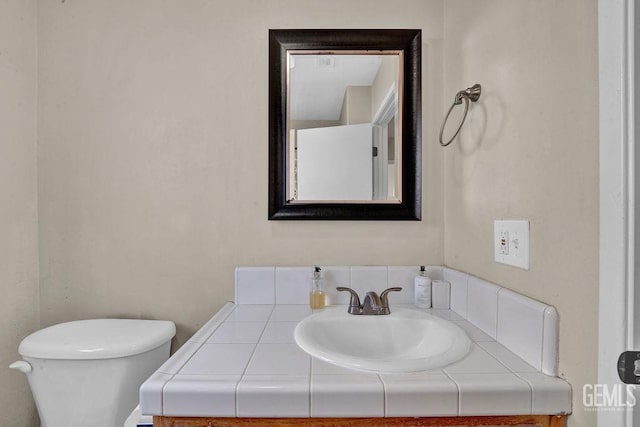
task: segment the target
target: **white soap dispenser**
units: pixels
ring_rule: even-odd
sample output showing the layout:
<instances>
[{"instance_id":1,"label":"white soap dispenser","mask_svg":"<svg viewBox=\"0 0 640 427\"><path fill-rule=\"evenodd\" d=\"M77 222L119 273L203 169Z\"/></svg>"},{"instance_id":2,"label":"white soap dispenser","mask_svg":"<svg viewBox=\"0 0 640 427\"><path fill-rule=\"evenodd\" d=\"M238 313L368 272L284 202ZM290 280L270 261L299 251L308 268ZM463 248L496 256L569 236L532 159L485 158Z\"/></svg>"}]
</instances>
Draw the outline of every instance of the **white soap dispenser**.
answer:
<instances>
[{"instance_id":1,"label":"white soap dispenser","mask_svg":"<svg viewBox=\"0 0 640 427\"><path fill-rule=\"evenodd\" d=\"M312 283L312 289L310 295L310 309L321 309L325 307L325 293L323 287L323 280L321 274L321 268L316 266L314 268Z\"/></svg>"},{"instance_id":2,"label":"white soap dispenser","mask_svg":"<svg viewBox=\"0 0 640 427\"><path fill-rule=\"evenodd\" d=\"M414 278L414 302L417 307L422 308L431 308L431 289L432 281L426 274L425 266L420 266L420 274Z\"/></svg>"}]
</instances>

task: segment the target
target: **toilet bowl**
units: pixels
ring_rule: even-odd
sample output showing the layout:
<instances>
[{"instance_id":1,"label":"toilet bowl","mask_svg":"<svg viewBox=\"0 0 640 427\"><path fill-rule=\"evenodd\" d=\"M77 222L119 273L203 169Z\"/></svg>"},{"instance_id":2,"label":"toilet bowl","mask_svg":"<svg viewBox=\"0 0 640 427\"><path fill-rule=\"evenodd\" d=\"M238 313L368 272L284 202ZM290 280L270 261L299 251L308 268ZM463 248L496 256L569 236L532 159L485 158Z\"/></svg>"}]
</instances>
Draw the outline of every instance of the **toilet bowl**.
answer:
<instances>
[{"instance_id":1,"label":"toilet bowl","mask_svg":"<svg viewBox=\"0 0 640 427\"><path fill-rule=\"evenodd\" d=\"M23 359L9 366L26 374L43 427L122 427L127 416L138 403L139 386L169 357L171 339L175 334L174 322L167 321L124 319L93 319L63 323L40 330L26 337L19 346L19 352Z\"/></svg>"}]
</instances>

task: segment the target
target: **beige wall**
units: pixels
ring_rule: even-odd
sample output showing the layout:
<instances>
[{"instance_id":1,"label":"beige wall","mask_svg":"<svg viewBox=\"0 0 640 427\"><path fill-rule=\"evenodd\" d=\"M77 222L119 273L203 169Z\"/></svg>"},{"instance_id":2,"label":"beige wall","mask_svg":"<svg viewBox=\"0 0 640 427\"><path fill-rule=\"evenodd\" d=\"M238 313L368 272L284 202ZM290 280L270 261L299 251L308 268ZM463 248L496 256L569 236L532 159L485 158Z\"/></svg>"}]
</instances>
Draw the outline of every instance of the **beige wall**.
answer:
<instances>
[{"instance_id":1,"label":"beige wall","mask_svg":"<svg viewBox=\"0 0 640 427\"><path fill-rule=\"evenodd\" d=\"M17 371L7 369L9 364L19 359L18 346L22 338L39 328L39 299L38 282L36 132L35 118L36 108L36 2L29 0L7 0L0 2L0 181L0 286L2 293L0 300L0 391L0 425L8 427L31 427L37 424L37 417L25 375Z\"/></svg>"},{"instance_id":2,"label":"beige wall","mask_svg":"<svg viewBox=\"0 0 640 427\"><path fill-rule=\"evenodd\" d=\"M371 99L372 95L372 86L348 86L345 90L345 94L341 111L340 122L341 125L352 125L372 122L372 103Z\"/></svg>"},{"instance_id":3,"label":"beige wall","mask_svg":"<svg viewBox=\"0 0 640 427\"><path fill-rule=\"evenodd\" d=\"M380 67L371 88L371 115L374 116L377 114L391 87L395 84L397 92L399 69L399 60L397 55L383 55Z\"/></svg>"},{"instance_id":4,"label":"beige wall","mask_svg":"<svg viewBox=\"0 0 640 427\"><path fill-rule=\"evenodd\" d=\"M445 89L447 109L457 91L478 82L484 86L480 104L474 107L460 138L445 151L445 263L556 306L560 316L560 375L572 383L574 390L574 412L569 426L586 427L595 425L595 413L585 411L582 405L582 385L596 382L598 262L598 187L597 2L593 0L550 1L522 0L451 0L445 2ZM531 228L531 269L525 271L495 263L493 259L493 221L497 219L529 219Z\"/></svg>"},{"instance_id":5,"label":"beige wall","mask_svg":"<svg viewBox=\"0 0 640 427\"><path fill-rule=\"evenodd\" d=\"M423 129L433 126L441 110L441 64L442 0L404 0L401 8L391 1L234 0L136 1L113 0L96 2L68 1L39 3L39 156L42 311L42 326L65 320L99 316L124 316L171 319L178 324L178 345L183 342L226 301L233 299L233 271L239 265L381 264L411 265L443 262L442 154L429 134L424 137L424 213L422 222L267 222L268 134L268 28L422 28L425 70L434 67L424 78Z\"/></svg>"}]
</instances>

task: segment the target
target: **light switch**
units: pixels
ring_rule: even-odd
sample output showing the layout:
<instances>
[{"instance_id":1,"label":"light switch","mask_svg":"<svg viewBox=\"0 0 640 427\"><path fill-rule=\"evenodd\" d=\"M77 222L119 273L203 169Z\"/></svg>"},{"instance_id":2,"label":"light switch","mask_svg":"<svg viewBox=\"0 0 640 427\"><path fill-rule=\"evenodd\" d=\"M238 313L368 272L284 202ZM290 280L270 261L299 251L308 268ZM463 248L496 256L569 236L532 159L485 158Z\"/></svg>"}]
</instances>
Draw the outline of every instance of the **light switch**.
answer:
<instances>
[{"instance_id":1,"label":"light switch","mask_svg":"<svg viewBox=\"0 0 640 427\"><path fill-rule=\"evenodd\" d=\"M501 263L521 268L527 270L529 269L529 238L530 232L529 221L515 220L496 220L494 223L494 243L495 261Z\"/></svg>"}]
</instances>

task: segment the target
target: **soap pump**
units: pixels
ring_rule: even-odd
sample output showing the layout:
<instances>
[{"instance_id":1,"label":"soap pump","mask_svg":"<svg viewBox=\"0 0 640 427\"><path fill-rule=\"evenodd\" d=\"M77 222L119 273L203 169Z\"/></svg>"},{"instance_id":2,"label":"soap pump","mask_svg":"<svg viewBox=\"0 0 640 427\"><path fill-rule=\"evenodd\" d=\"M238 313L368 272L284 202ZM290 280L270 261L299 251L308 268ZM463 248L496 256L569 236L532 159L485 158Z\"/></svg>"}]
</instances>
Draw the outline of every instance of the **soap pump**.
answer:
<instances>
[{"instance_id":1,"label":"soap pump","mask_svg":"<svg viewBox=\"0 0 640 427\"><path fill-rule=\"evenodd\" d=\"M425 266L421 266L419 275L414 278L414 302L417 307L422 308L431 308L432 304L432 294L431 296L432 288L432 281L426 274Z\"/></svg>"},{"instance_id":2,"label":"soap pump","mask_svg":"<svg viewBox=\"0 0 640 427\"><path fill-rule=\"evenodd\" d=\"M312 289L310 295L310 305L311 309L320 309L325 307L325 294L323 288L323 280L321 274L321 268L315 265L314 269L312 283Z\"/></svg>"}]
</instances>

